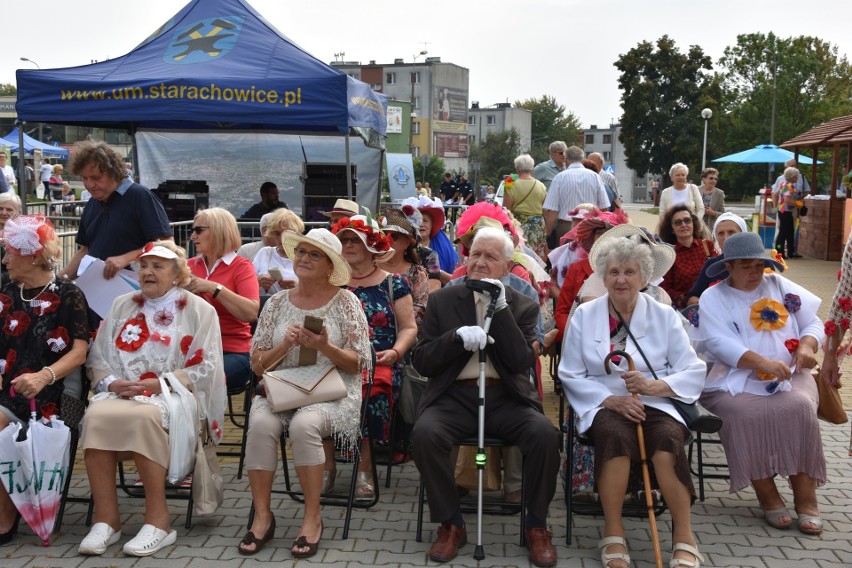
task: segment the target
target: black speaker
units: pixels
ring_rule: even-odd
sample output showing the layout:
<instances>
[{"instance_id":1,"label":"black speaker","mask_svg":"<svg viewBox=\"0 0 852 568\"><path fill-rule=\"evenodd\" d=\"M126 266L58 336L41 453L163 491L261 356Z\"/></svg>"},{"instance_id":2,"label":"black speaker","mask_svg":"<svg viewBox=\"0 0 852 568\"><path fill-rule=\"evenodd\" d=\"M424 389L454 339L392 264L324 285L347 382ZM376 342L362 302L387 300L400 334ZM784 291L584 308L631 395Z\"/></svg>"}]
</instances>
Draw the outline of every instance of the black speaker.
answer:
<instances>
[{"instance_id":1,"label":"black speaker","mask_svg":"<svg viewBox=\"0 0 852 568\"><path fill-rule=\"evenodd\" d=\"M209 187L205 180L167 180L159 185L153 192L162 202L168 218L171 222L192 220L199 209L209 207Z\"/></svg>"},{"instance_id":2,"label":"black speaker","mask_svg":"<svg viewBox=\"0 0 852 568\"><path fill-rule=\"evenodd\" d=\"M320 213L332 209L336 200L340 198L348 198L346 164L316 163L304 163L303 168L303 216L304 221L327 222L328 218ZM356 200L357 192L357 165L350 164L352 179L352 200Z\"/></svg>"}]
</instances>

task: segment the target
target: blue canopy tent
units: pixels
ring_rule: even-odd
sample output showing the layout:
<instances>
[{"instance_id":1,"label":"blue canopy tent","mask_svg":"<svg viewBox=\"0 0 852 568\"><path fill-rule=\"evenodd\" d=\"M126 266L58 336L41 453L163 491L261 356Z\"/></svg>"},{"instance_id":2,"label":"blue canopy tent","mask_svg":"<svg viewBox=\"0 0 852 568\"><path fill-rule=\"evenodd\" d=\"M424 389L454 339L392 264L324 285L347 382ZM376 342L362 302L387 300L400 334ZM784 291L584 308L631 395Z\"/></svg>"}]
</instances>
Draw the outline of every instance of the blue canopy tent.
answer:
<instances>
[{"instance_id":1,"label":"blue canopy tent","mask_svg":"<svg viewBox=\"0 0 852 568\"><path fill-rule=\"evenodd\" d=\"M67 149L43 143L31 137L23 132L24 153L28 155L32 155L35 149L41 149L43 156L48 157L67 158L69 154ZM8 145L13 153L18 151L20 134L17 127L0 140L0 143Z\"/></svg>"},{"instance_id":2,"label":"blue canopy tent","mask_svg":"<svg viewBox=\"0 0 852 568\"><path fill-rule=\"evenodd\" d=\"M309 160L305 142L324 145L320 138L331 134L344 139L345 163L350 164L350 134L357 134L378 156L375 172L359 170L358 202L378 205L381 160L386 124L386 97L371 90L368 86L315 58L278 31L244 0L193 0L126 56L107 61L72 68L17 71L19 120L123 128L136 136L141 132L223 133L258 134L278 133L303 134L301 162ZM136 155L143 181L151 185L143 166L147 157ZM351 168L347 167L347 193L352 194Z\"/></svg>"}]
</instances>

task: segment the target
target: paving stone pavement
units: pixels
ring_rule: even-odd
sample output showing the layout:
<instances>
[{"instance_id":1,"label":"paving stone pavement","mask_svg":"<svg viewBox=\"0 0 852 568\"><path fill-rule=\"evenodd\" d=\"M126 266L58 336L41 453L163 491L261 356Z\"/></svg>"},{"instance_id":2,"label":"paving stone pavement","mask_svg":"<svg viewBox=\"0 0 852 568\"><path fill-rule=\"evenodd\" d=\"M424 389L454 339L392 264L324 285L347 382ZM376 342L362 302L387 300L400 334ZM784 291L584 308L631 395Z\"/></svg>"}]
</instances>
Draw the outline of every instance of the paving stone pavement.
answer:
<instances>
[{"instance_id":1,"label":"paving stone pavement","mask_svg":"<svg viewBox=\"0 0 852 568\"><path fill-rule=\"evenodd\" d=\"M244 532L251 502L247 479L236 480L236 460L226 459L223 468L226 481L225 503L212 517L195 517L192 529L183 528L185 501L171 501L172 522L179 535L177 544L149 558L125 557L117 544L101 557L77 556L77 545L87 532L85 504L69 503L61 532L54 535L50 547L43 547L29 528L23 526L11 544L0 548L0 567L246 567L276 563L283 565L318 565L345 568L437 565L426 557L436 526L426 521L423 542L415 542L418 474L412 461L394 468L389 490L384 488L384 472L380 472L380 502L370 510L354 510L348 540L342 540L344 508L323 506L325 532L319 553L312 559L294 561L288 550L298 530L302 507L285 496L274 496L273 505L278 524L276 538L261 552L250 558L239 555L236 546ZM836 568L852 566L852 480L849 455L850 425L820 424L830 480L817 491L825 530L821 536L804 536L794 528L784 531L771 528L764 523L754 492L749 489L731 495L724 480L707 480L705 501L693 505L693 523L699 547L707 559L706 566L772 568ZM483 522L484 561L474 561L475 515L467 514L469 542L457 559L445 566L531 567L526 550L518 546L518 516L485 516ZM559 558L558 566L584 568L601 566L596 544L602 534L603 518L574 515L572 543L565 545L567 515L561 483L550 509L550 521ZM788 276L817 293L825 301L819 313L824 316L834 291L838 264L810 259L791 260ZM653 566L654 560L647 520L625 519L626 536L635 567ZM143 500L120 497L125 543L142 525ZM670 548L671 516L665 513L657 518L666 565ZM74 469L72 495L86 496L88 485L79 455ZM552 389L552 382L546 378L546 411L556 424L558 400ZM639 223L653 228L654 217L634 210L629 213ZM705 448L708 460L724 460L720 447ZM852 387L842 390L846 409L852 409ZM786 484L778 483L785 501L792 505L792 495ZM852 377L852 362L844 363L845 376ZM342 476L349 466L341 466Z\"/></svg>"}]
</instances>

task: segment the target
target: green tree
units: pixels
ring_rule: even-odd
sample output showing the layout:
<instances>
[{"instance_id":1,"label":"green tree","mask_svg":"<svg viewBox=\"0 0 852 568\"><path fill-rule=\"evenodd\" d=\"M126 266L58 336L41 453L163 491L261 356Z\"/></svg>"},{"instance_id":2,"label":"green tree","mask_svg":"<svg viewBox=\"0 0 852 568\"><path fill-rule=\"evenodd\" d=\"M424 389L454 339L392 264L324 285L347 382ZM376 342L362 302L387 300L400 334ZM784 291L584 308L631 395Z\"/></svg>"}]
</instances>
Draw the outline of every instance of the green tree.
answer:
<instances>
[{"instance_id":1,"label":"green tree","mask_svg":"<svg viewBox=\"0 0 852 568\"><path fill-rule=\"evenodd\" d=\"M445 172L445 163L441 158L433 155L429 157L425 170L425 177L424 174L423 160L419 158L414 158L413 169L417 181L425 182L429 182L434 196L438 196L438 191Z\"/></svg>"},{"instance_id":2,"label":"green tree","mask_svg":"<svg viewBox=\"0 0 852 568\"><path fill-rule=\"evenodd\" d=\"M0 96L13 96L17 94L16 86L10 83L0 83Z\"/></svg>"},{"instance_id":3,"label":"green tree","mask_svg":"<svg viewBox=\"0 0 852 568\"><path fill-rule=\"evenodd\" d=\"M492 133L481 142L470 150L469 162L476 173L474 175L476 183L490 183L496 185L495 181L514 171L514 159L521 153L520 142L520 135L516 128Z\"/></svg>"},{"instance_id":4,"label":"green tree","mask_svg":"<svg viewBox=\"0 0 852 568\"><path fill-rule=\"evenodd\" d=\"M712 73L712 61L699 46L691 46L686 54L680 52L672 39L665 35L653 44L645 40L619 58L614 64L621 73L618 83L622 91L621 102L622 110L620 139L625 148L627 165L641 176L649 172L664 175L664 186L668 184L668 170L676 162L686 163L693 172L701 166L704 120L701 116L701 109L705 107L715 111L719 111L722 93L719 78Z\"/></svg>"},{"instance_id":5,"label":"green tree","mask_svg":"<svg viewBox=\"0 0 852 568\"><path fill-rule=\"evenodd\" d=\"M844 55L839 57L837 47L815 37L803 36L781 39L772 34L755 33L738 35L736 45L727 47L719 63L724 75L723 88L730 107L725 116L723 145L718 149L723 153L732 153L766 143L779 144L831 118L852 114L852 68ZM726 191L736 199L751 194L765 182L773 181L767 165L751 165L729 164L720 169ZM822 167L817 185L825 185L830 175L830 168ZM771 134L773 90L776 98L774 138ZM774 167L779 172L783 165Z\"/></svg>"},{"instance_id":6,"label":"green tree","mask_svg":"<svg viewBox=\"0 0 852 568\"><path fill-rule=\"evenodd\" d=\"M531 137L532 143L529 152L537 163L550 159L548 148L549 144L558 140L564 141L569 145L575 144L582 129L580 120L573 112L567 111L563 105L559 104L554 97L543 94L540 98L514 102L516 107L526 109L532 112Z\"/></svg>"}]
</instances>

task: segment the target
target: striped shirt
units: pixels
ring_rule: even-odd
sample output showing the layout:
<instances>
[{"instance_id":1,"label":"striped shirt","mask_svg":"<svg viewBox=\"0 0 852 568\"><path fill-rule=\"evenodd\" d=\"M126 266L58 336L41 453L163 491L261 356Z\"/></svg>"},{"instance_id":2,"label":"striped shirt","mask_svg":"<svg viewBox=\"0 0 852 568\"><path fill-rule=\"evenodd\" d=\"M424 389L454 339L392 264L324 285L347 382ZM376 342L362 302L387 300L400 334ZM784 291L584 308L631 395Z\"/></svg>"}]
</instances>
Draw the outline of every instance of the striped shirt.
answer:
<instances>
[{"instance_id":1,"label":"striped shirt","mask_svg":"<svg viewBox=\"0 0 852 568\"><path fill-rule=\"evenodd\" d=\"M569 212L576 208L581 203L591 203L603 211L611 206L602 179L594 171L587 169L578 161L569 165L567 169L556 175L550 186L542 209L557 211L557 218L561 220L567 220Z\"/></svg>"}]
</instances>

